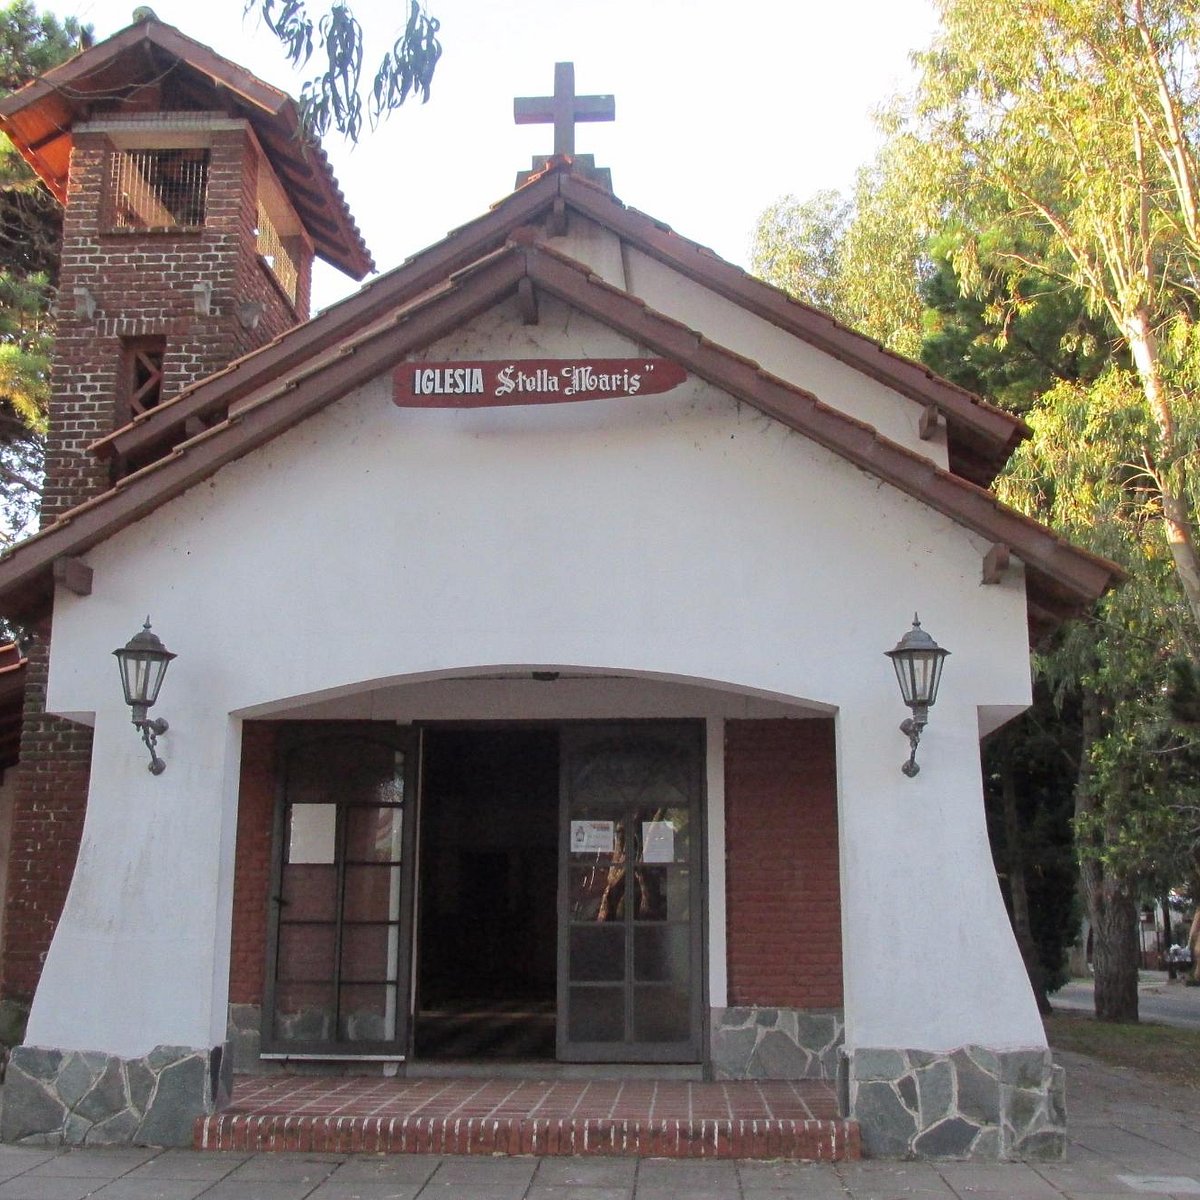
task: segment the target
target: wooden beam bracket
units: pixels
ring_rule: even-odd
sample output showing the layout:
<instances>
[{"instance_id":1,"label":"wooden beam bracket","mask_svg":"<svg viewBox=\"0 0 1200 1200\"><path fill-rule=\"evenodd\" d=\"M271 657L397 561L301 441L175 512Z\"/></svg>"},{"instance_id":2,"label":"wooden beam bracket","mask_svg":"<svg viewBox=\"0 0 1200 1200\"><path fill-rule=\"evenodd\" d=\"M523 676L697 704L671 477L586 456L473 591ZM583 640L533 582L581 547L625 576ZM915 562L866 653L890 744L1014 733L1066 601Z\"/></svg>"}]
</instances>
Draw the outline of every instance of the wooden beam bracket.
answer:
<instances>
[{"instance_id":1,"label":"wooden beam bracket","mask_svg":"<svg viewBox=\"0 0 1200 1200\"><path fill-rule=\"evenodd\" d=\"M936 434L939 425L940 411L936 405L930 404L923 408L919 421L919 436L921 440L932 440Z\"/></svg>"},{"instance_id":2,"label":"wooden beam bracket","mask_svg":"<svg viewBox=\"0 0 1200 1200\"><path fill-rule=\"evenodd\" d=\"M992 585L1000 583L1010 564L1010 549L1005 543L995 543L983 558L982 581L983 585Z\"/></svg>"},{"instance_id":3,"label":"wooden beam bracket","mask_svg":"<svg viewBox=\"0 0 1200 1200\"><path fill-rule=\"evenodd\" d=\"M533 282L527 275L519 280L517 287L517 294L518 306L523 324L529 326L539 324L538 300Z\"/></svg>"},{"instance_id":4,"label":"wooden beam bracket","mask_svg":"<svg viewBox=\"0 0 1200 1200\"><path fill-rule=\"evenodd\" d=\"M566 236L568 229L568 221L566 203L562 196L557 196L553 201L551 211L547 214L546 223L547 234L551 237L561 237Z\"/></svg>"},{"instance_id":5,"label":"wooden beam bracket","mask_svg":"<svg viewBox=\"0 0 1200 1200\"><path fill-rule=\"evenodd\" d=\"M74 594L81 596L91 595L94 571L79 558L63 556L53 560L53 577L56 583L61 585Z\"/></svg>"}]
</instances>

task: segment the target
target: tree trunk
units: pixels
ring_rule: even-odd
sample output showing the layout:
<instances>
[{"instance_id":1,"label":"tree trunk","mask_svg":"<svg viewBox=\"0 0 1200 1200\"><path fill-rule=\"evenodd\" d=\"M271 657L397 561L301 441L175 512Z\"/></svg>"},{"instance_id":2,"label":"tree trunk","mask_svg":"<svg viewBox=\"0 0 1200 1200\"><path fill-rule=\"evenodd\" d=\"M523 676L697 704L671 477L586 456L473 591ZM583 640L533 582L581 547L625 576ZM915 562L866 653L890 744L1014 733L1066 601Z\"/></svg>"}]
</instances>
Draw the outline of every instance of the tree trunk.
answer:
<instances>
[{"instance_id":1,"label":"tree trunk","mask_svg":"<svg viewBox=\"0 0 1200 1200\"><path fill-rule=\"evenodd\" d=\"M1200 983L1200 905L1198 903L1188 935L1188 945L1192 953L1192 976L1194 982Z\"/></svg>"},{"instance_id":2,"label":"tree trunk","mask_svg":"<svg viewBox=\"0 0 1200 1200\"><path fill-rule=\"evenodd\" d=\"M1050 1015L1052 1011L1045 984L1045 975L1031 927L1028 895L1026 885L1023 848L1012 762L1011 739L1003 734L1003 741L1000 750L1001 792L1005 835L1007 867L1014 933L1041 1015Z\"/></svg>"},{"instance_id":3,"label":"tree trunk","mask_svg":"<svg viewBox=\"0 0 1200 1200\"><path fill-rule=\"evenodd\" d=\"M1093 935L1093 961L1096 1018L1103 1021L1137 1022L1138 1018L1138 981L1139 959L1137 902L1129 889L1106 870L1102 861L1084 845L1079 845L1080 877ZM1076 787L1075 810L1077 818L1092 816L1096 807L1092 789L1091 748L1100 736L1100 703L1095 691L1085 691L1083 698L1080 772Z\"/></svg>"},{"instance_id":4,"label":"tree trunk","mask_svg":"<svg viewBox=\"0 0 1200 1200\"><path fill-rule=\"evenodd\" d=\"M1093 960L1095 991L1095 1012L1098 1020L1116 1022L1136 1022L1138 1018L1138 972L1139 968L1138 907L1134 896L1110 879L1100 879L1095 887L1089 886L1089 868L1085 868L1083 874L1093 935Z\"/></svg>"},{"instance_id":5,"label":"tree trunk","mask_svg":"<svg viewBox=\"0 0 1200 1200\"><path fill-rule=\"evenodd\" d=\"M1157 342L1149 313L1141 309L1125 317L1124 330L1148 407L1158 432L1158 445L1152 458L1153 474L1159 493L1165 537L1196 629L1200 630L1200 556L1197 552L1194 530L1194 518L1188 499L1186 468L1178 450L1174 413L1163 378Z\"/></svg>"}]
</instances>

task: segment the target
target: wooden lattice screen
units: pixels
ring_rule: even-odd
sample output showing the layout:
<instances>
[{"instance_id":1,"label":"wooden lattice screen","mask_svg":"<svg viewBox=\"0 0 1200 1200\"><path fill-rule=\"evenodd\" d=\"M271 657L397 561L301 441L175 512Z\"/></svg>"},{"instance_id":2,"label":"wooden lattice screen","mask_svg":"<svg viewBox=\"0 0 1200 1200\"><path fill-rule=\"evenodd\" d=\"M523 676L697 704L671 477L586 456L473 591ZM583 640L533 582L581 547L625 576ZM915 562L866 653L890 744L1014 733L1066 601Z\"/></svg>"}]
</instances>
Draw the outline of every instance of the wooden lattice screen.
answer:
<instances>
[{"instance_id":1,"label":"wooden lattice screen","mask_svg":"<svg viewBox=\"0 0 1200 1200\"><path fill-rule=\"evenodd\" d=\"M204 224L209 163L209 153L207 149L177 148L171 149L124 151L112 155L112 177L113 225L117 228L168 228L182 226L200 226Z\"/></svg>"}]
</instances>

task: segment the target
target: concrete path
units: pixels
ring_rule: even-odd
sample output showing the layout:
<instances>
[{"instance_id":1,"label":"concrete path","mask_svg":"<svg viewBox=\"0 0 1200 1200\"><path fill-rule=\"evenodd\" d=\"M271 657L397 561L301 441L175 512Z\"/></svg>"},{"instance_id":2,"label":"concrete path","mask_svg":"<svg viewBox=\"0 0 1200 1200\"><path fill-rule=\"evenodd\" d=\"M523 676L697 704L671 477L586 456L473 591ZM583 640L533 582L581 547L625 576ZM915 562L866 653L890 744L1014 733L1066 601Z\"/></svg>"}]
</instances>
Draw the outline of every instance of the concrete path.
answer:
<instances>
[{"instance_id":1,"label":"concrete path","mask_svg":"<svg viewBox=\"0 0 1200 1200\"><path fill-rule=\"evenodd\" d=\"M1139 982L1139 1016L1141 1020L1182 1028L1200 1029L1200 987L1187 987L1182 980L1168 981L1167 972L1141 971ZM1057 993L1050 997L1054 1009L1094 1012L1094 986L1092 980L1072 980Z\"/></svg>"},{"instance_id":2,"label":"concrete path","mask_svg":"<svg viewBox=\"0 0 1200 1200\"><path fill-rule=\"evenodd\" d=\"M836 1165L608 1159L465 1158L227 1153L122 1149L46 1150L0 1145L0 1200L334 1200L1126 1200L1141 1196L1200 1197L1200 1090L1173 1087L1075 1055L1062 1054L1068 1072L1072 1144L1067 1162L1053 1165L866 1162Z\"/></svg>"}]
</instances>

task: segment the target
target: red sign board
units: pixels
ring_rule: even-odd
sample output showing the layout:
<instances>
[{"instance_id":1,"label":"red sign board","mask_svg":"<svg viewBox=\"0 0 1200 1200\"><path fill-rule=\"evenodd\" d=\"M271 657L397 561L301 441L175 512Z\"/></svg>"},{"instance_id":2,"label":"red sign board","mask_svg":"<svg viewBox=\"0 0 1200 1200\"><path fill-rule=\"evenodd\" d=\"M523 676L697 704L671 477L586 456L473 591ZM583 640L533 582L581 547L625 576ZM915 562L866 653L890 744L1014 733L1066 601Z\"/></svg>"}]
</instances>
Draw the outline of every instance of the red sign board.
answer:
<instances>
[{"instance_id":1,"label":"red sign board","mask_svg":"<svg viewBox=\"0 0 1200 1200\"><path fill-rule=\"evenodd\" d=\"M682 366L665 359L540 359L530 360L430 362L405 362L394 369L394 402L401 407L476 407L566 402L636 396L666 392L683 382L688 374Z\"/></svg>"}]
</instances>

